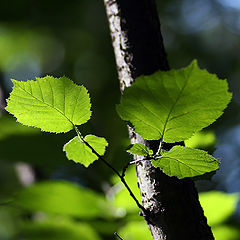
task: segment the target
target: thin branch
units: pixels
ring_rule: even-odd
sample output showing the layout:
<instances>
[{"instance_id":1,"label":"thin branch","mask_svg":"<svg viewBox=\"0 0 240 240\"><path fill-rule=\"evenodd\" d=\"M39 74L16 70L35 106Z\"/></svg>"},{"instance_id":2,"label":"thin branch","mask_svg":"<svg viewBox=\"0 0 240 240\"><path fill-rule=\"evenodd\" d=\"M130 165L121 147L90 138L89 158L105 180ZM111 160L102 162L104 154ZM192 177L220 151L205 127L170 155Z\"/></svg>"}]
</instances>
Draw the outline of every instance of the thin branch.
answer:
<instances>
[{"instance_id":1,"label":"thin branch","mask_svg":"<svg viewBox=\"0 0 240 240\"><path fill-rule=\"evenodd\" d=\"M124 167L122 171L122 173L121 177L124 178L125 176L126 171L129 166L130 166L130 162L128 162Z\"/></svg>"},{"instance_id":2,"label":"thin branch","mask_svg":"<svg viewBox=\"0 0 240 240\"><path fill-rule=\"evenodd\" d=\"M92 152L107 166L119 177L121 181L124 185L128 191L130 195L133 199L137 205L143 212L146 216L146 211L145 209L139 202L126 182L123 175L122 175L110 164L99 154L96 151L90 144L85 141L83 136L81 134L77 127L74 125L75 130L81 142L82 142L91 149Z\"/></svg>"},{"instance_id":3,"label":"thin branch","mask_svg":"<svg viewBox=\"0 0 240 240\"><path fill-rule=\"evenodd\" d=\"M118 237L120 240L125 240L119 236L117 232L115 232L114 235Z\"/></svg>"},{"instance_id":4,"label":"thin branch","mask_svg":"<svg viewBox=\"0 0 240 240\"><path fill-rule=\"evenodd\" d=\"M152 159L146 158L141 159L132 161L129 163L130 165L140 163L138 162L149 161Z\"/></svg>"},{"instance_id":5,"label":"thin branch","mask_svg":"<svg viewBox=\"0 0 240 240\"><path fill-rule=\"evenodd\" d=\"M125 174L128 167L133 164L136 164L143 161L150 161L150 159L148 158L142 158L144 159L135 160L127 163L123 169L122 174L122 175L120 176L125 177Z\"/></svg>"}]
</instances>

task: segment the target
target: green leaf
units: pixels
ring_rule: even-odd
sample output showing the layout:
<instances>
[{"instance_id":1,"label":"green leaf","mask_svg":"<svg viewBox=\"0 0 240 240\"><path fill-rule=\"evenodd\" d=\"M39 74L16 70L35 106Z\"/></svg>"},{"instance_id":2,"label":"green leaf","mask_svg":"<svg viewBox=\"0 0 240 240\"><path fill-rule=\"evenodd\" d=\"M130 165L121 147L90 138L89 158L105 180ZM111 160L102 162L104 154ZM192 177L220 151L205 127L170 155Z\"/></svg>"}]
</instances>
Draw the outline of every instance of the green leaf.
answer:
<instances>
[{"instance_id":1,"label":"green leaf","mask_svg":"<svg viewBox=\"0 0 240 240\"><path fill-rule=\"evenodd\" d=\"M145 222L143 221L131 221L126 224L126 225L121 228L120 227L119 233L122 238L128 240L126 239L137 240L151 240L153 239L151 234Z\"/></svg>"},{"instance_id":2,"label":"green leaf","mask_svg":"<svg viewBox=\"0 0 240 240\"><path fill-rule=\"evenodd\" d=\"M142 156L154 154L152 153L154 152L147 147L141 144L137 143L135 144L128 150L126 151L130 153L130 154Z\"/></svg>"},{"instance_id":3,"label":"green leaf","mask_svg":"<svg viewBox=\"0 0 240 240\"><path fill-rule=\"evenodd\" d=\"M211 228L213 233L214 237L215 240L239 240L240 232L239 225L236 224L235 226L230 224L229 225L225 224L227 225L222 224L224 225L218 225L214 227Z\"/></svg>"},{"instance_id":4,"label":"green leaf","mask_svg":"<svg viewBox=\"0 0 240 240\"><path fill-rule=\"evenodd\" d=\"M107 204L103 196L97 193L85 188L72 184L68 182L60 181L48 181L44 182L41 182L24 189L20 192L19 192L14 201L14 206L19 207L28 211L33 212L45 212L53 214L58 214L72 216L82 218L91 218L100 217L108 215L107 208Z\"/></svg>"},{"instance_id":5,"label":"green leaf","mask_svg":"<svg viewBox=\"0 0 240 240\"><path fill-rule=\"evenodd\" d=\"M87 145L80 140L79 137L75 137L67 143L65 144L63 149L66 153L67 157L69 160L73 160L74 162L83 164L86 168L87 167L96 160L98 159L98 158ZM100 155L104 155L105 151L105 149L108 145L108 144L105 138L99 137L92 135L88 135L83 139Z\"/></svg>"},{"instance_id":6,"label":"green leaf","mask_svg":"<svg viewBox=\"0 0 240 240\"><path fill-rule=\"evenodd\" d=\"M199 193L199 198L201 205L208 220L208 225L212 226L224 223L227 219L233 215L237 208L237 204L240 198L238 193L230 194L229 194L222 192L217 191L213 191L209 192Z\"/></svg>"},{"instance_id":7,"label":"green leaf","mask_svg":"<svg viewBox=\"0 0 240 240\"><path fill-rule=\"evenodd\" d=\"M205 149L212 146L216 143L216 135L211 131L202 131L195 134L190 138L184 141L186 147L196 148Z\"/></svg>"},{"instance_id":8,"label":"green leaf","mask_svg":"<svg viewBox=\"0 0 240 240\"><path fill-rule=\"evenodd\" d=\"M89 96L85 87L76 85L69 79L65 77L57 78L47 76L43 78L36 78L36 81L31 80L26 82L13 80L14 86L9 98L7 101L8 104L6 110L15 116L19 122L26 125L40 128L44 131L60 133L61 132L66 132L72 129L74 125L79 125L85 123L90 119L91 113L90 109L91 105Z\"/></svg>"},{"instance_id":9,"label":"green leaf","mask_svg":"<svg viewBox=\"0 0 240 240\"><path fill-rule=\"evenodd\" d=\"M112 179L112 183L115 184L113 189L117 189L114 196L114 206L120 209L124 209L124 211L117 211L121 214L125 213L126 215L126 211L130 213L136 213L140 210L139 209L136 204L132 199L129 199L129 193L122 183L120 181L118 176L114 175ZM138 179L136 175L136 170L135 166L131 165L132 166L129 166L125 174L125 179L129 186L132 191L138 200L140 202L141 202L141 198L138 185L138 183L137 185Z\"/></svg>"},{"instance_id":10,"label":"green leaf","mask_svg":"<svg viewBox=\"0 0 240 240\"><path fill-rule=\"evenodd\" d=\"M51 219L46 219L46 216L39 220L32 221L25 221L21 226L20 230L18 234L22 239L41 240L79 240L100 240L100 238L92 226L83 222L78 222L64 216L58 216L49 218Z\"/></svg>"},{"instance_id":11,"label":"green leaf","mask_svg":"<svg viewBox=\"0 0 240 240\"><path fill-rule=\"evenodd\" d=\"M156 160L152 160L153 167L159 167L163 172L169 176L175 176L181 179L187 177L192 177L204 174L205 173L213 171L218 169L218 161L213 157L205 152L206 151L180 146L175 146L168 152L162 152L162 158Z\"/></svg>"},{"instance_id":12,"label":"green leaf","mask_svg":"<svg viewBox=\"0 0 240 240\"><path fill-rule=\"evenodd\" d=\"M210 74L205 70L201 70L198 66L195 60L188 67L178 70L173 70L166 72L159 71L150 76L140 76L131 86L125 90L120 103L117 107L117 111L119 115L123 120L128 121L132 124L136 132L140 134L144 139L153 140L163 139L164 142L172 143L184 140L192 136L195 132L199 131L214 122L217 118L221 116L231 98L231 93L228 92L228 83L224 80L219 80L216 75Z\"/></svg>"}]
</instances>

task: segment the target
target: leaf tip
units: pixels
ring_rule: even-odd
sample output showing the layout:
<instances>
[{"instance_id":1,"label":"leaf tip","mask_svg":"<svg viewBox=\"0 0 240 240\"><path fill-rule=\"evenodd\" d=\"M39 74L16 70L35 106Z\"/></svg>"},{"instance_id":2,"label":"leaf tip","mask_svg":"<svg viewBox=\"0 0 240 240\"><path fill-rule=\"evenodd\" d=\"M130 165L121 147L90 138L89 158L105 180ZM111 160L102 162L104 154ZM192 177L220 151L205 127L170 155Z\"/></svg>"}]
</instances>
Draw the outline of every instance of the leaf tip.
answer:
<instances>
[{"instance_id":1,"label":"leaf tip","mask_svg":"<svg viewBox=\"0 0 240 240\"><path fill-rule=\"evenodd\" d=\"M192 60L192 61L189 66L189 67L198 68L199 70L199 67L197 59L196 59Z\"/></svg>"}]
</instances>

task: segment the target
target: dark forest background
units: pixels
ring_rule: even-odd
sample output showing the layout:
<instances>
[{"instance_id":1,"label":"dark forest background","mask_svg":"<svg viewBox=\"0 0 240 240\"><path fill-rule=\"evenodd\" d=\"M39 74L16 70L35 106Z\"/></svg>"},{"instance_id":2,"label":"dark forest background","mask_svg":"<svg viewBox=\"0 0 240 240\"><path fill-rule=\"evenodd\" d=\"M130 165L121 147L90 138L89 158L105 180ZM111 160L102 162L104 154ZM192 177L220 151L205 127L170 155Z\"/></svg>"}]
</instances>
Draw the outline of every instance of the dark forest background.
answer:
<instances>
[{"instance_id":1,"label":"dark forest background","mask_svg":"<svg viewBox=\"0 0 240 240\"><path fill-rule=\"evenodd\" d=\"M78 84L83 84L90 91L93 115L91 120L86 126L81 128L83 134L92 133L106 138L110 144L105 158L120 170L132 158L124 151L129 144L127 127L116 114L115 105L119 103L120 93L112 46L103 1L96 0L48 1L13 0L11 1L1 1L0 14L0 99L1 103L0 120L0 240L73 240L77 239L86 240L115 239L113 234L116 230L126 240L142 240L151 239L150 234L137 209L112 172L99 162L94 163L87 169L80 165L67 160L62 150L64 144L70 140L75 133L55 135L41 132L36 129L23 127L4 111L4 107L12 87L11 78L24 81L47 75L58 77L65 75ZM221 161L220 169L210 181L201 179L196 182L202 203L217 240L225 239L232 240L240 239L240 208L237 203L240 190L240 14L240 1L234 0L157 0L157 4L166 51L171 68L179 68L187 66L193 59L197 59L201 68L205 68L212 73L216 73L221 79L228 79L230 90L233 94L232 101L222 117L214 124L190 141L189 145L207 150ZM133 166L127 173L128 179L137 195L138 190L136 182L135 170Z\"/></svg>"}]
</instances>

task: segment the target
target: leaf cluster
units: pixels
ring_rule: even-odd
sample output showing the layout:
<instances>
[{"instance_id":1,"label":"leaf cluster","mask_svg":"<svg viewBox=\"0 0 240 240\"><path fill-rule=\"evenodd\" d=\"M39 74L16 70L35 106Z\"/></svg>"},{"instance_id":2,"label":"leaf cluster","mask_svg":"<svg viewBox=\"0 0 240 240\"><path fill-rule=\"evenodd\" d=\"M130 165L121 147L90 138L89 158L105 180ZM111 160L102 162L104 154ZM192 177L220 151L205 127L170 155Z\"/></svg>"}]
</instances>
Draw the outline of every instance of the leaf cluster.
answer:
<instances>
[{"instance_id":1,"label":"leaf cluster","mask_svg":"<svg viewBox=\"0 0 240 240\"><path fill-rule=\"evenodd\" d=\"M8 104L6 110L15 116L19 122L28 126L37 127L44 131L55 133L67 132L75 128L78 136L72 139L64 145L64 150L69 159L82 164L87 167L98 158L89 147L85 145L85 142L89 143L89 146L95 149L99 155L103 155L108 144L106 140L93 135L89 135L84 138L79 131L76 126L86 123L91 118L91 107L90 98L87 89L83 86L79 86L75 84L69 79L65 77L57 78L51 76L47 76L43 78L36 78L36 81L32 80L28 82L12 80L14 84L13 90L10 95L9 99L7 100Z\"/></svg>"},{"instance_id":2,"label":"leaf cluster","mask_svg":"<svg viewBox=\"0 0 240 240\"><path fill-rule=\"evenodd\" d=\"M217 76L199 68L195 60L188 67L178 70L173 70L166 72L159 71L150 76L140 76L131 87L126 89L117 108L118 113L123 120L130 122L136 132L141 135L144 139L151 140L160 140L159 151L151 156L153 167L160 167L163 172L170 176L175 176L179 178L192 177L204 174L218 169L218 161L204 151L181 146L175 146L168 152L163 151L162 146L162 142L173 143L183 141L188 139L194 134L211 124L222 115L224 110L231 99L231 93L228 92L228 86L226 80L219 80ZM140 149L140 145L131 147L129 153L136 155L151 155L148 150L142 147L142 151L136 151L136 148Z\"/></svg>"},{"instance_id":3,"label":"leaf cluster","mask_svg":"<svg viewBox=\"0 0 240 240\"><path fill-rule=\"evenodd\" d=\"M132 86L126 89L117 108L118 115L132 125L136 133L140 134L146 140L159 140L159 148L156 153L141 144L135 144L128 150L129 154L144 156L151 160L154 167L158 167L169 176L175 176L179 178L194 177L218 169L218 161L204 151L181 146L175 146L168 153L162 149L162 142L173 143L189 139L192 135L211 124L222 115L231 98L226 80L219 80L217 76L199 68L195 60L188 67L178 70L173 70L166 72L159 71L150 76L140 76ZM65 77L57 78L48 76L25 82L13 80L14 86L7 105L6 110L15 116L19 122L26 125L40 128L44 131L55 133L67 132L72 129L76 130L77 136L64 145L63 149L69 159L82 164L86 167L103 155L108 144L105 139L92 135L82 136L77 126L85 123L91 118L91 105L89 95L85 87L76 85L69 79Z\"/></svg>"}]
</instances>

